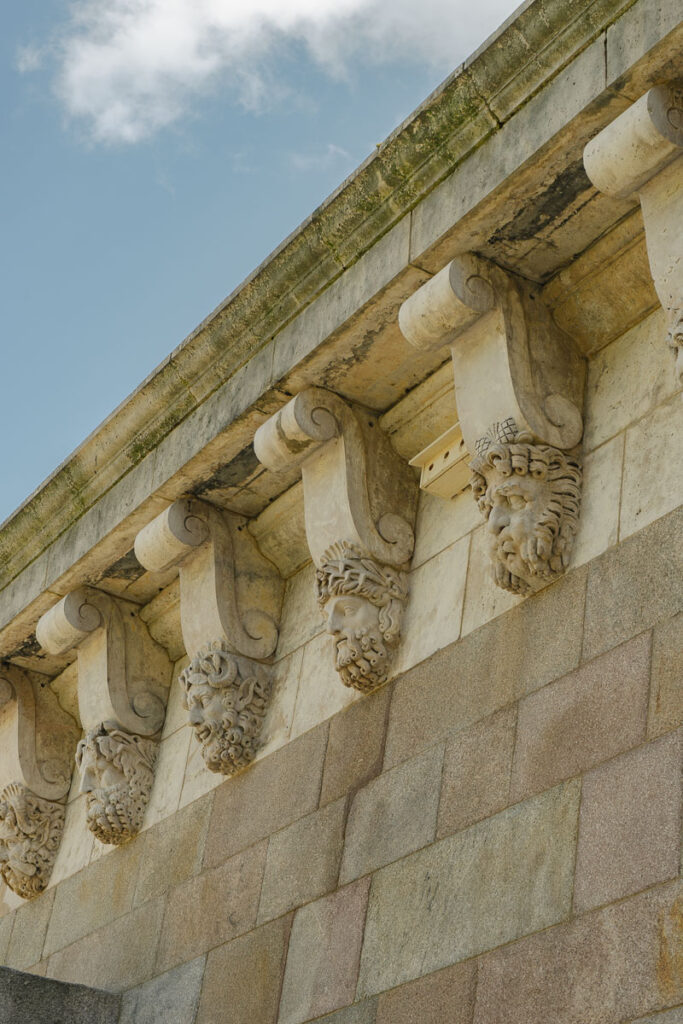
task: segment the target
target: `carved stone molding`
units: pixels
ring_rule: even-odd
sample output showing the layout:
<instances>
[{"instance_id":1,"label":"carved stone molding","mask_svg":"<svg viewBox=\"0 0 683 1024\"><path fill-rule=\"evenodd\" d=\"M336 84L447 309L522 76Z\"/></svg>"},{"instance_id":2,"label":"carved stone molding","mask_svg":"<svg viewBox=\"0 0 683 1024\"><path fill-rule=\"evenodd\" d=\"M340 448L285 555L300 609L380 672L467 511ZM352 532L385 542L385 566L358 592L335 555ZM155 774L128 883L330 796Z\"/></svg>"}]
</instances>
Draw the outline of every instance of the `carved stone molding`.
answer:
<instances>
[{"instance_id":1,"label":"carved stone molding","mask_svg":"<svg viewBox=\"0 0 683 1024\"><path fill-rule=\"evenodd\" d=\"M47 887L61 837L64 820L64 802L70 786L72 758L78 735L78 725L59 705L46 680L40 681L15 666L0 666L0 875L15 893L25 899L33 898Z\"/></svg>"},{"instance_id":2,"label":"carved stone molding","mask_svg":"<svg viewBox=\"0 0 683 1024\"><path fill-rule=\"evenodd\" d=\"M669 320L668 341L676 356L676 371L679 378L683 378L683 330L681 326L683 313L683 210L683 80L658 85L647 92L588 143L584 151L585 168L594 185L605 194L621 199L637 193L642 209L649 262L656 292Z\"/></svg>"},{"instance_id":3,"label":"carved stone molding","mask_svg":"<svg viewBox=\"0 0 683 1024\"><path fill-rule=\"evenodd\" d=\"M270 673L268 667L233 654L223 640L216 640L200 650L180 676L189 721L202 748L203 758L209 770L231 776L250 764L254 758L271 691Z\"/></svg>"},{"instance_id":4,"label":"carved stone molding","mask_svg":"<svg viewBox=\"0 0 683 1024\"><path fill-rule=\"evenodd\" d=\"M586 367L571 338L557 327L537 288L473 254L466 254L454 260L401 305L398 322L406 339L420 350L451 346L456 399L463 439L473 461L473 489L488 526L494 577L497 585L524 595L543 585L566 568L577 523L580 499L581 471L578 447L583 433L582 406ZM565 487L572 496L559 498Z\"/></svg>"},{"instance_id":5,"label":"carved stone molding","mask_svg":"<svg viewBox=\"0 0 683 1024\"><path fill-rule=\"evenodd\" d=\"M407 464L397 455L373 412L354 409L338 396L321 388L309 388L299 394L258 429L253 443L261 464L276 472L298 466L301 470L304 493L304 514L308 546L317 570L317 594L327 616L328 629L336 642L336 666L344 683L365 692L373 689L387 678L390 653L399 641L402 611L407 597L407 576L402 572L411 557L414 541L413 527L417 501L417 485Z\"/></svg>"},{"instance_id":6,"label":"carved stone molding","mask_svg":"<svg viewBox=\"0 0 683 1024\"><path fill-rule=\"evenodd\" d=\"M92 760L98 764L81 777L81 791L88 795L88 807L120 807L121 826L107 831L97 813L88 814L89 826L100 841L119 843L130 839L142 822L141 814L151 789L156 743L163 723L172 667L165 650L151 638L134 605L90 587L83 587L70 593L39 619L36 633L39 643L52 654L61 654L76 647L78 660L78 698L81 721L86 734L86 747L79 746L79 764L86 749L92 752ZM127 775L125 767L131 759L130 751L143 751L149 784L140 784L139 774ZM106 833L114 838L102 838Z\"/></svg>"},{"instance_id":7,"label":"carved stone molding","mask_svg":"<svg viewBox=\"0 0 683 1024\"><path fill-rule=\"evenodd\" d=\"M243 518L191 497L176 501L139 533L134 546L139 562L151 571L163 571L175 564L179 564L181 623L185 648L192 661L181 677L189 718L209 769L230 776L253 761L270 691L270 669L261 663L272 656L276 646L284 583L277 569L262 555Z\"/></svg>"}]
</instances>

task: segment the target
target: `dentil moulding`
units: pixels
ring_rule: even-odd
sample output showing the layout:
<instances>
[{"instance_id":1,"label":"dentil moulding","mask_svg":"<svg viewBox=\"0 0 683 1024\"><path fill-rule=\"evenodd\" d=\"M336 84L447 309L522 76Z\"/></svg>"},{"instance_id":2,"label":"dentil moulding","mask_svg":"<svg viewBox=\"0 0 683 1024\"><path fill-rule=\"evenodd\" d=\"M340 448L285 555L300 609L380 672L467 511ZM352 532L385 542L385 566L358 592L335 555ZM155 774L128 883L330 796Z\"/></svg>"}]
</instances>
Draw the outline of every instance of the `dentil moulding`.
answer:
<instances>
[{"instance_id":1,"label":"dentil moulding","mask_svg":"<svg viewBox=\"0 0 683 1024\"><path fill-rule=\"evenodd\" d=\"M578 448L583 433L582 406L586 367L571 338L558 328L535 286L508 273L471 252L455 259L404 302L399 311L399 325L406 339L418 349L451 348L456 400L463 439L472 460L474 495L486 520L494 580L500 586L522 595L541 588L566 569L578 521L581 481L581 467Z\"/></svg>"},{"instance_id":2,"label":"dentil moulding","mask_svg":"<svg viewBox=\"0 0 683 1024\"><path fill-rule=\"evenodd\" d=\"M656 85L606 127L584 149L584 164L589 177L601 193L620 198L637 195L642 209L649 263L657 295L668 317L668 341L675 354L678 379L683 378L683 80Z\"/></svg>"},{"instance_id":3,"label":"dentil moulding","mask_svg":"<svg viewBox=\"0 0 683 1024\"><path fill-rule=\"evenodd\" d=\"M220 510L208 503L191 497L174 502L139 533L135 543L136 558L150 571L161 571L179 565L181 620L184 644L191 661L180 677L190 723L201 746L208 769L231 776L254 759L270 693L270 667L266 664L277 644L284 583L275 566L261 554L242 517Z\"/></svg>"},{"instance_id":4,"label":"dentil moulding","mask_svg":"<svg viewBox=\"0 0 683 1024\"><path fill-rule=\"evenodd\" d=\"M408 592L406 568L412 553L418 486L407 464L396 453L378 423L377 416L365 409L354 409L340 397L322 388L306 388L257 430L253 444L261 464L276 472L298 466L301 470L304 493L304 511L307 541L316 569L317 597L327 617L327 626L336 643L336 667L344 684L366 693L388 679L390 657L400 638L401 619Z\"/></svg>"},{"instance_id":5,"label":"dentil moulding","mask_svg":"<svg viewBox=\"0 0 683 1024\"><path fill-rule=\"evenodd\" d=\"M0 666L0 876L19 897L30 899L42 892L48 884L63 831L65 807L64 802L70 786L72 759L79 731L76 723L60 706L48 683L13 666Z\"/></svg>"},{"instance_id":6,"label":"dentil moulding","mask_svg":"<svg viewBox=\"0 0 683 1024\"><path fill-rule=\"evenodd\" d=\"M82 771L81 789L86 795L88 826L100 841L112 844L122 844L138 832L153 780L153 767L159 733L163 724L172 666L164 649L152 639L138 614L137 606L91 587L83 587L70 593L40 618L36 632L39 643L52 654L61 654L73 648L77 649L79 713L87 738L79 745L77 759ZM82 770L87 755L87 770Z\"/></svg>"}]
</instances>

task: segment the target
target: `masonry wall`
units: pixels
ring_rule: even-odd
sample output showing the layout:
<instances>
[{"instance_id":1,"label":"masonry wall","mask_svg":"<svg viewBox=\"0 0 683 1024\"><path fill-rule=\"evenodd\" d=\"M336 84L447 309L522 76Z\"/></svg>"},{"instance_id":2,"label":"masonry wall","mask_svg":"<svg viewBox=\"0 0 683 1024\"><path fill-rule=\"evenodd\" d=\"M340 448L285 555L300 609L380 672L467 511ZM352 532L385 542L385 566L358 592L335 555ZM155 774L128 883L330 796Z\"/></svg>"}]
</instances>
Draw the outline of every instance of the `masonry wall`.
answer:
<instances>
[{"instance_id":1,"label":"masonry wall","mask_svg":"<svg viewBox=\"0 0 683 1024\"><path fill-rule=\"evenodd\" d=\"M2 892L0 959L9 966L117 991L126 990L122 1021L294 1024L322 1019L339 1024L461 1023L625 1022L683 1003L680 972L683 901L679 882L681 698L681 486L681 395L676 394L663 316L657 312L596 354L589 366L586 402L585 477L581 528L569 574L531 599L514 598L488 582L479 517L469 491L449 503L421 494L409 605L395 678L377 694L363 698L340 687L314 598L310 565L289 578L277 662L275 695L258 764L231 780L207 772L173 686L152 798L142 834L124 849L111 850L96 842L86 828L77 777L70 797L65 835L49 890L28 905ZM73 708L75 674L69 669L56 685L64 706ZM679 1009L654 1017L661 1024L673 1024Z\"/></svg>"}]
</instances>

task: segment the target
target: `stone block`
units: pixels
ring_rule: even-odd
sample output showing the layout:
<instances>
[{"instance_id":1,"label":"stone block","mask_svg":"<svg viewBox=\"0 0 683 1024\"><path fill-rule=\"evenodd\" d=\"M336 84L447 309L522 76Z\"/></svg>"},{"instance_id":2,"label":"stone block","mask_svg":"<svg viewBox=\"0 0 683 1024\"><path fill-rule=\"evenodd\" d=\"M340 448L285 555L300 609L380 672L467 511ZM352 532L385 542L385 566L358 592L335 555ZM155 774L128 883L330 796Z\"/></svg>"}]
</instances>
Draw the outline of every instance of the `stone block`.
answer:
<instances>
[{"instance_id":1,"label":"stone block","mask_svg":"<svg viewBox=\"0 0 683 1024\"><path fill-rule=\"evenodd\" d=\"M675 884L655 889L614 906L591 913L537 935L532 935L483 957L480 962L474 1022L478 1024L548 1024L550 1010L554 1024L617 1024L657 1009L673 1005L683 999L683 985L673 975L673 951L669 939L674 915L681 913L680 901L677 909L676 896L679 886Z\"/></svg>"},{"instance_id":2,"label":"stone block","mask_svg":"<svg viewBox=\"0 0 683 1024\"><path fill-rule=\"evenodd\" d=\"M53 980L48 980L3 967L0 971L0 1024L83 1024L117 1024L119 1017L120 997L84 986L62 984Z\"/></svg>"},{"instance_id":3,"label":"stone block","mask_svg":"<svg viewBox=\"0 0 683 1024\"><path fill-rule=\"evenodd\" d=\"M335 888L338 876L344 835L346 799L342 798L313 814L301 819L270 837L257 920L260 924L321 896Z\"/></svg>"},{"instance_id":4,"label":"stone block","mask_svg":"<svg viewBox=\"0 0 683 1024\"><path fill-rule=\"evenodd\" d=\"M8 966L20 970L26 970L36 964L41 960L45 938L54 900L54 890L48 890L16 910L14 916L14 925L6 956L1 961Z\"/></svg>"},{"instance_id":5,"label":"stone block","mask_svg":"<svg viewBox=\"0 0 683 1024\"><path fill-rule=\"evenodd\" d=\"M14 921L14 917L11 913L0 918L0 963L4 964L8 963L6 959Z\"/></svg>"},{"instance_id":6,"label":"stone block","mask_svg":"<svg viewBox=\"0 0 683 1024\"><path fill-rule=\"evenodd\" d=\"M329 737L325 759L320 803L323 805L365 784L377 775L381 769L384 752L384 744L392 686L388 685L356 702L332 718L329 727Z\"/></svg>"},{"instance_id":7,"label":"stone block","mask_svg":"<svg viewBox=\"0 0 683 1024\"><path fill-rule=\"evenodd\" d=\"M287 580L283 602L283 609L278 638L278 644L275 657L279 660L305 644L324 629L323 618L317 603L315 588L315 568L310 562Z\"/></svg>"},{"instance_id":8,"label":"stone block","mask_svg":"<svg viewBox=\"0 0 683 1024\"><path fill-rule=\"evenodd\" d=\"M455 734L446 744L438 818L437 837L441 838L495 814L507 806L509 798L510 780L515 739L516 713L515 708L507 708Z\"/></svg>"},{"instance_id":9,"label":"stone block","mask_svg":"<svg viewBox=\"0 0 683 1024\"><path fill-rule=\"evenodd\" d=\"M410 592L404 620L401 643L398 650L393 671L397 674L419 663L435 651L456 640L460 634L462 608L465 591L469 545L469 535L462 538L412 572L410 578Z\"/></svg>"},{"instance_id":10,"label":"stone block","mask_svg":"<svg viewBox=\"0 0 683 1024\"><path fill-rule=\"evenodd\" d=\"M377 999L370 999L356 1004L331 1014L316 1018L315 1024L375 1024L377 1008Z\"/></svg>"},{"instance_id":11,"label":"stone block","mask_svg":"<svg viewBox=\"0 0 683 1024\"><path fill-rule=\"evenodd\" d=\"M263 842L236 855L216 868L208 870L173 888L168 895L168 903L157 954L157 970L162 972L194 958L251 929L255 925L266 857L266 843Z\"/></svg>"},{"instance_id":12,"label":"stone block","mask_svg":"<svg viewBox=\"0 0 683 1024\"><path fill-rule=\"evenodd\" d=\"M185 772L190 742L195 742L190 728L181 728L160 743L155 771L154 781L143 823L143 830L148 828L172 815L178 808L185 778Z\"/></svg>"},{"instance_id":13,"label":"stone block","mask_svg":"<svg viewBox=\"0 0 683 1024\"><path fill-rule=\"evenodd\" d=\"M683 548L679 542L683 528L683 511L679 510L650 525L592 562L588 568L583 657L589 659L619 644L664 619L668 619L683 608Z\"/></svg>"},{"instance_id":14,"label":"stone block","mask_svg":"<svg viewBox=\"0 0 683 1024\"><path fill-rule=\"evenodd\" d=\"M412 571L465 535L481 525L481 516L469 488L450 500L432 495L423 490L420 491L415 530L415 547L411 563Z\"/></svg>"},{"instance_id":15,"label":"stone block","mask_svg":"<svg viewBox=\"0 0 683 1024\"><path fill-rule=\"evenodd\" d=\"M212 951L208 956L196 1024L276 1024L277 1014L291 922L291 917L284 917L263 926Z\"/></svg>"},{"instance_id":16,"label":"stone block","mask_svg":"<svg viewBox=\"0 0 683 1024\"><path fill-rule=\"evenodd\" d=\"M652 885L675 877L679 871L682 799L681 788L681 763L682 737L680 731L660 738L645 746L627 753L585 775L583 783L573 907L579 912L619 899Z\"/></svg>"},{"instance_id":17,"label":"stone block","mask_svg":"<svg viewBox=\"0 0 683 1024\"><path fill-rule=\"evenodd\" d=\"M580 786L574 781L518 805L382 869L374 875L368 909L358 989L359 996L373 995L560 921L570 913Z\"/></svg>"},{"instance_id":18,"label":"stone block","mask_svg":"<svg viewBox=\"0 0 683 1024\"><path fill-rule=\"evenodd\" d=\"M671 363L671 354L665 343L667 327L664 312L660 308L599 352L589 363L586 389L584 447L589 452L637 421L671 396L676 389Z\"/></svg>"},{"instance_id":19,"label":"stone block","mask_svg":"<svg viewBox=\"0 0 683 1024\"><path fill-rule=\"evenodd\" d=\"M138 987L130 990L123 995L121 1003L121 1014L118 1024L190 1024L194 1021L198 1006L205 966L205 957L200 957L153 979Z\"/></svg>"},{"instance_id":20,"label":"stone block","mask_svg":"<svg viewBox=\"0 0 683 1024\"><path fill-rule=\"evenodd\" d=\"M466 727L576 667L580 658L586 570L580 569L563 578L514 609L434 655L426 662L407 672L396 683L391 707L386 745L385 765L391 765L434 743L451 732Z\"/></svg>"},{"instance_id":21,"label":"stone block","mask_svg":"<svg viewBox=\"0 0 683 1024\"><path fill-rule=\"evenodd\" d=\"M493 578L487 538L483 524L472 533L464 608L462 620L462 637L498 616L521 604L523 600L520 596L504 590L496 585Z\"/></svg>"},{"instance_id":22,"label":"stone block","mask_svg":"<svg viewBox=\"0 0 683 1024\"><path fill-rule=\"evenodd\" d=\"M668 77L654 72L651 58L644 62L645 66L639 75L633 76L632 66L656 46L668 33L680 28L680 7L676 0L661 0L654 6L646 0L638 0L606 30L607 85L615 84L634 101L649 87L651 82ZM620 80L624 75L629 85ZM636 77L636 82L628 82L631 77ZM640 81L640 76L645 76L645 82Z\"/></svg>"},{"instance_id":23,"label":"stone block","mask_svg":"<svg viewBox=\"0 0 683 1024\"><path fill-rule=\"evenodd\" d=\"M278 1024L298 1024L347 1005L354 999L369 886L369 879L362 879L300 909L294 918L283 985Z\"/></svg>"},{"instance_id":24,"label":"stone block","mask_svg":"<svg viewBox=\"0 0 683 1024\"><path fill-rule=\"evenodd\" d=\"M308 642L304 648L293 718L290 735L292 739L302 735L359 699L361 695L354 689L343 685L335 668L335 651L334 638L326 632L322 632Z\"/></svg>"},{"instance_id":25,"label":"stone block","mask_svg":"<svg viewBox=\"0 0 683 1024\"><path fill-rule=\"evenodd\" d=\"M178 807L182 808L210 793L225 782L225 778L222 774L209 771L204 761L201 746L192 735L189 742L188 753L182 790Z\"/></svg>"},{"instance_id":26,"label":"stone block","mask_svg":"<svg viewBox=\"0 0 683 1024\"><path fill-rule=\"evenodd\" d=\"M272 696L263 725L257 757L258 761L268 756L290 741L291 731L304 651L303 646L274 664L273 668L272 687Z\"/></svg>"},{"instance_id":27,"label":"stone block","mask_svg":"<svg viewBox=\"0 0 683 1024\"><path fill-rule=\"evenodd\" d=\"M666 404L660 406L626 432L626 438L620 520L620 539L627 537L679 506L683 501L683 446L680 441L683 434L683 394L679 394Z\"/></svg>"},{"instance_id":28,"label":"stone block","mask_svg":"<svg viewBox=\"0 0 683 1024\"><path fill-rule=\"evenodd\" d=\"M648 716L648 737L655 737L675 728L683 722L683 695L681 691L681 681L683 677L683 612L657 626L654 631L653 638L652 666L650 696L650 704Z\"/></svg>"},{"instance_id":29,"label":"stone block","mask_svg":"<svg viewBox=\"0 0 683 1024\"><path fill-rule=\"evenodd\" d=\"M443 745L438 745L386 772L370 782L356 794L349 813L340 878L343 884L414 851L431 842L435 834L443 758Z\"/></svg>"},{"instance_id":30,"label":"stone block","mask_svg":"<svg viewBox=\"0 0 683 1024\"><path fill-rule=\"evenodd\" d=\"M86 819L86 806L85 795L67 803L63 836L56 858L54 867L50 879L49 886L53 887L68 877L77 873L90 862L95 841L93 834L88 829ZM74 776L79 775L76 768Z\"/></svg>"},{"instance_id":31,"label":"stone block","mask_svg":"<svg viewBox=\"0 0 683 1024\"><path fill-rule=\"evenodd\" d=\"M448 967L382 994L379 998L376 1024L463 1024L471 1024L474 1007L476 980L476 964L474 960Z\"/></svg>"},{"instance_id":32,"label":"stone block","mask_svg":"<svg viewBox=\"0 0 683 1024\"><path fill-rule=\"evenodd\" d=\"M201 868L212 803L212 794L191 804L147 831L139 841L144 844L135 896L135 904L139 905L149 899L157 897L172 887L197 874Z\"/></svg>"},{"instance_id":33,"label":"stone block","mask_svg":"<svg viewBox=\"0 0 683 1024\"><path fill-rule=\"evenodd\" d=\"M619 512L623 463L624 435L621 434L589 453L584 460L580 518L578 530L571 555L571 566L577 567L586 563L617 543L619 523Z\"/></svg>"},{"instance_id":34,"label":"stone block","mask_svg":"<svg viewBox=\"0 0 683 1024\"><path fill-rule=\"evenodd\" d=\"M50 956L47 971L48 976L63 981L87 984L110 991L120 991L137 986L148 980L154 974L154 960L164 912L164 899L149 902Z\"/></svg>"},{"instance_id":35,"label":"stone block","mask_svg":"<svg viewBox=\"0 0 683 1024\"><path fill-rule=\"evenodd\" d=\"M645 738L650 670L650 634L643 634L584 665L568 675L520 701L518 712L517 737L512 775L511 800L516 801L580 773L636 745Z\"/></svg>"},{"instance_id":36,"label":"stone block","mask_svg":"<svg viewBox=\"0 0 683 1024\"><path fill-rule=\"evenodd\" d=\"M132 907L139 865L144 844L134 841L128 845L115 850L63 881L56 889L55 899L46 937L44 951L45 956L65 947L127 913Z\"/></svg>"},{"instance_id":37,"label":"stone block","mask_svg":"<svg viewBox=\"0 0 683 1024\"><path fill-rule=\"evenodd\" d=\"M683 1024L683 1005L676 1008L640 1018L636 1021L631 1022L631 1024Z\"/></svg>"},{"instance_id":38,"label":"stone block","mask_svg":"<svg viewBox=\"0 0 683 1024\"><path fill-rule=\"evenodd\" d=\"M236 852L313 811L317 808L327 739L327 725L322 725L284 747L237 776L224 782L216 791L206 849L205 862L207 866L217 865Z\"/></svg>"}]
</instances>

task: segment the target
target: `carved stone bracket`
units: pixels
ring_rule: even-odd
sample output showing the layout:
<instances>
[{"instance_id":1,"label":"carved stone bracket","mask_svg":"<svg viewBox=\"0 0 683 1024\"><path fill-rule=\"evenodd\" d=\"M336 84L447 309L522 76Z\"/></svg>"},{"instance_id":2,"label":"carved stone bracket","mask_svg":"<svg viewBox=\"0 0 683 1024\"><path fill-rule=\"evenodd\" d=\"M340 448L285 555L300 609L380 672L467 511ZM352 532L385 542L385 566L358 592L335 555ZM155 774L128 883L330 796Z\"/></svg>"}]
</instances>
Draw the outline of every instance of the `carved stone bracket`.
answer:
<instances>
[{"instance_id":1,"label":"carved stone bracket","mask_svg":"<svg viewBox=\"0 0 683 1024\"><path fill-rule=\"evenodd\" d=\"M338 396L318 387L304 390L258 429L253 443L261 464L276 472L296 466L301 468L307 541L317 572L317 595L327 617L328 629L336 641L336 666L344 683L365 692L373 689L387 679L390 654L399 641L401 619L408 592L407 575L403 572L413 552L417 486L408 465L397 455L372 412L354 409Z\"/></svg>"},{"instance_id":2,"label":"carved stone bracket","mask_svg":"<svg viewBox=\"0 0 683 1024\"><path fill-rule=\"evenodd\" d=\"M82 772L81 791L87 794L89 828L101 841L115 844L127 841L140 827L143 812L151 790L156 745L163 722L172 666L163 648L151 638L134 605L90 587L82 587L66 596L39 620L36 632L39 643L52 654L61 654L73 648L77 648L79 711L87 739L79 746L77 759ZM85 751L90 753L86 771L82 768Z\"/></svg>"},{"instance_id":3,"label":"carved stone bracket","mask_svg":"<svg viewBox=\"0 0 683 1024\"><path fill-rule=\"evenodd\" d=\"M605 194L621 198L637 194L642 209L650 268L659 299L669 321L668 340L676 355L676 371L679 378L683 378L683 216L683 80L658 85L647 92L588 143L584 151L585 168L594 185Z\"/></svg>"},{"instance_id":4,"label":"carved stone bracket","mask_svg":"<svg viewBox=\"0 0 683 1024\"><path fill-rule=\"evenodd\" d=\"M77 723L63 710L47 684L38 682L16 666L0 666L0 875L15 893L25 899L33 898L47 887L61 839L64 821L64 802L70 786L72 758L78 735Z\"/></svg>"},{"instance_id":5,"label":"carved stone bracket","mask_svg":"<svg viewBox=\"0 0 683 1024\"><path fill-rule=\"evenodd\" d=\"M456 400L463 439L472 459L473 487L480 508L487 520L495 582L501 587L523 594L542 587L566 568L578 519L581 477L578 447L583 433L582 406L586 367L571 338L559 329L542 300L539 289L472 253L456 258L401 305L398 323L406 339L418 349L451 348ZM561 500L560 493L565 486L572 499Z\"/></svg>"},{"instance_id":6,"label":"carved stone bracket","mask_svg":"<svg viewBox=\"0 0 683 1024\"><path fill-rule=\"evenodd\" d=\"M162 571L179 564L182 637L191 662L180 678L190 719L209 770L231 775L253 760L270 692L270 670L264 663L276 650L284 583L277 569L260 552L246 525L245 519L194 498L184 498L172 504L137 535L135 546L137 560L150 571Z\"/></svg>"}]
</instances>

